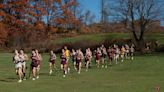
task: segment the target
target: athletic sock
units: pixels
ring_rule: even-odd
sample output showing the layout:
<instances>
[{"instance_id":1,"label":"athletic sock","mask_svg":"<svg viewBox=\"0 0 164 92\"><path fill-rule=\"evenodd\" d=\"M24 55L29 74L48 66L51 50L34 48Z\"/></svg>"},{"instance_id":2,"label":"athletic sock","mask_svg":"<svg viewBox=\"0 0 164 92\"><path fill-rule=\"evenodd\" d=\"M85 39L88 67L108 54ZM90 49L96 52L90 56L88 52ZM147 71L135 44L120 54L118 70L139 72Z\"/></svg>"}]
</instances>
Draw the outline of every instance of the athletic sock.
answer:
<instances>
[{"instance_id":1,"label":"athletic sock","mask_svg":"<svg viewBox=\"0 0 164 92\"><path fill-rule=\"evenodd\" d=\"M26 73L23 73L23 74L25 78Z\"/></svg>"}]
</instances>

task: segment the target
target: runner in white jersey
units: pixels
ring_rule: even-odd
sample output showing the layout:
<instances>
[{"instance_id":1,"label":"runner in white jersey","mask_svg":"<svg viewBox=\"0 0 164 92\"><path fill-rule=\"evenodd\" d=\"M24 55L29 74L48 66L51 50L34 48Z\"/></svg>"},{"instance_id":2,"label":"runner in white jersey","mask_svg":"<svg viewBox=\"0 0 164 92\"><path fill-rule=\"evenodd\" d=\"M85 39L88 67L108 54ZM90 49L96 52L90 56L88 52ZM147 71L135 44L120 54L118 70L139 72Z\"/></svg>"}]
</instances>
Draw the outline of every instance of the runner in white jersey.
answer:
<instances>
[{"instance_id":1,"label":"runner in white jersey","mask_svg":"<svg viewBox=\"0 0 164 92\"><path fill-rule=\"evenodd\" d=\"M43 59L42 60L42 56L36 48L35 51L37 59L38 66L37 67L37 77L35 78L39 79L39 75L41 66L41 63Z\"/></svg>"},{"instance_id":2,"label":"runner in white jersey","mask_svg":"<svg viewBox=\"0 0 164 92\"><path fill-rule=\"evenodd\" d=\"M130 50L129 45L125 44L125 58L128 59L129 57L129 48Z\"/></svg>"},{"instance_id":3,"label":"runner in white jersey","mask_svg":"<svg viewBox=\"0 0 164 92\"><path fill-rule=\"evenodd\" d=\"M74 49L72 49L71 56L73 65L75 70L76 70L76 53Z\"/></svg>"},{"instance_id":4,"label":"runner in white jersey","mask_svg":"<svg viewBox=\"0 0 164 92\"><path fill-rule=\"evenodd\" d=\"M17 74L19 78L18 83L22 82L22 74L23 76L22 71L22 65L20 59L19 54L17 50L15 50L15 54L13 58L13 63L15 64L16 76Z\"/></svg>"},{"instance_id":5,"label":"runner in white jersey","mask_svg":"<svg viewBox=\"0 0 164 92\"><path fill-rule=\"evenodd\" d=\"M105 49L104 45L102 45L101 50L102 55L101 56L102 64L102 68L106 67L107 69L107 59L106 61L107 54L106 47Z\"/></svg>"},{"instance_id":6,"label":"runner in white jersey","mask_svg":"<svg viewBox=\"0 0 164 92\"><path fill-rule=\"evenodd\" d=\"M133 44L130 48L130 59L133 60L134 59L133 55L134 57L134 52L135 50Z\"/></svg>"},{"instance_id":7,"label":"runner in white jersey","mask_svg":"<svg viewBox=\"0 0 164 92\"><path fill-rule=\"evenodd\" d=\"M115 50L116 48L115 57L116 64L118 64L119 57L120 53L120 50L118 46L116 46Z\"/></svg>"},{"instance_id":8,"label":"runner in white jersey","mask_svg":"<svg viewBox=\"0 0 164 92\"><path fill-rule=\"evenodd\" d=\"M28 58L27 54L25 54L23 49L21 49L20 52L19 57L20 55L20 59L22 66L23 78L23 80L26 80L26 62L28 59Z\"/></svg>"},{"instance_id":9,"label":"runner in white jersey","mask_svg":"<svg viewBox=\"0 0 164 92\"><path fill-rule=\"evenodd\" d=\"M91 63L92 59L92 50L91 52L90 48L88 48L89 56L89 64L88 68L91 67L92 61Z\"/></svg>"},{"instance_id":10,"label":"runner in white jersey","mask_svg":"<svg viewBox=\"0 0 164 92\"><path fill-rule=\"evenodd\" d=\"M85 57L85 61L86 71L88 71L90 60L91 62L90 58L91 60L90 56L91 58L90 51L89 49L86 49Z\"/></svg>"}]
</instances>

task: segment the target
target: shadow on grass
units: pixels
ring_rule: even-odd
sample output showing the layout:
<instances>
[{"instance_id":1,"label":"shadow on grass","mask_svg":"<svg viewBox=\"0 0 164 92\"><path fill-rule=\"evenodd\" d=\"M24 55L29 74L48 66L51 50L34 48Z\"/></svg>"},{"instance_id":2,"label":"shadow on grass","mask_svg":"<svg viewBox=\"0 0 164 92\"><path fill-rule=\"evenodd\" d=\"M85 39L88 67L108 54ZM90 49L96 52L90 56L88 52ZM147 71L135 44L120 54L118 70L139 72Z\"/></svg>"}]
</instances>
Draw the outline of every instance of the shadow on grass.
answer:
<instances>
[{"instance_id":1,"label":"shadow on grass","mask_svg":"<svg viewBox=\"0 0 164 92\"><path fill-rule=\"evenodd\" d=\"M57 75L62 73L63 71L59 69L56 70L55 71L54 69L53 74ZM39 75L44 76L49 76L50 75L49 72L42 72L40 73L39 74Z\"/></svg>"},{"instance_id":2,"label":"shadow on grass","mask_svg":"<svg viewBox=\"0 0 164 92\"><path fill-rule=\"evenodd\" d=\"M39 75L50 75L48 73L42 72L43 73L39 73Z\"/></svg>"},{"instance_id":3,"label":"shadow on grass","mask_svg":"<svg viewBox=\"0 0 164 92\"><path fill-rule=\"evenodd\" d=\"M9 78L1 79L0 80L2 82L13 82L18 79L13 77L7 77Z\"/></svg>"}]
</instances>

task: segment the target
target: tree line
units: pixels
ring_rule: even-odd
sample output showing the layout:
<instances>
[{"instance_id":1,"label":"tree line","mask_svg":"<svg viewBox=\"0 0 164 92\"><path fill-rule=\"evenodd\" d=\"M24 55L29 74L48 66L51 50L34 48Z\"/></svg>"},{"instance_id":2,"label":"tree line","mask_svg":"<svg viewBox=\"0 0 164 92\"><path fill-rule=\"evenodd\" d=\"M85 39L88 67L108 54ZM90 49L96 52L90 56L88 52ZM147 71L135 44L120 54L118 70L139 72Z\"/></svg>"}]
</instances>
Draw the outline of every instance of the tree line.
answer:
<instances>
[{"instance_id":1,"label":"tree line","mask_svg":"<svg viewBox=\"0 0 164 92\"><path fill-rule=\"evenodd\" d=\"M82 13L82 7L80 5L78 0L0 0L0 45L5 47L20 46L24 45L25 46L31 46L32 44L36 44L36 42L41 42L46 39L49 39L53 34L60 33L65 33L74 31L77 32L81 32L90 31L89 26L94 23L95 16L92 12L88 10ZM101 25L101 30L104 32L110 24L114 22L123 24L126 30L130 30L133 35L137 45L142 47L142 45L144 42L144 35L145 31L149 30L153 25L162 19L161 15L163 8L163 2L159 0L100 0L100 10L101 18L99 22Z\"/></svg>"}]
</instances>

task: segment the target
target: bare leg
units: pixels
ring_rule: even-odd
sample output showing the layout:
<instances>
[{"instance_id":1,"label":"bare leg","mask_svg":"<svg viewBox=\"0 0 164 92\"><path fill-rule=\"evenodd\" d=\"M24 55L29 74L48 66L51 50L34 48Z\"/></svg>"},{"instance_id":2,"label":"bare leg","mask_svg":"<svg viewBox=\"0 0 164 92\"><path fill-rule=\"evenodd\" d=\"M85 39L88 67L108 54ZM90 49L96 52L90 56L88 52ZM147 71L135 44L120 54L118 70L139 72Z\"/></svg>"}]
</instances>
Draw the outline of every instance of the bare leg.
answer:
<instances>
[{"instance_id":1,"label":"bare leg","mask_svg":"<svg viewBox=\"0 0 164 92\"><path fill-rule=\"evenodd\" d=\"M40 67L40 65L38 65L36 69L36 73L37 77L35 78L39 79Z\"/></svg>"},{"instance_id":2,"label":"bare leg","mask_svg":"<svg viewBox=\"0 0 164 92\"><path fill-rule=\"evenodd\" d=\"M89 61L87 61L86 64L86 71L88 71L89 65Z\"/></svg>"},{"instance_id":3,"label":"bare leg","mask_svg":"<svg viewBox=\"0 0 164 92\"><path fill-rule=\"evenodd\" d=\"M37 71L36 67L33 67L32 72L33 76L33 80L35 80L36 76L36 71Z\"/></svg>"},{"instance_id":4,"label":"bare leg","mask_svg":"<svg viewBox=\"0 0 164 92\"><path fill-rule=\"evenodd\" d=\"M124 55L121 55L121 62L125 61L124 60Z\"/></svg>"},{"instance_id":5,"label":"bare leg","mask_svg":"<svg viewBox=\"0 0 164 92\"><path fill-rule=\"evenodd\" d=\"M24 65L22 65L22 67L23 79L26 80L25 75L26 77L26 72L25 74L26 70L26 66Z\"/></svg>"},{"instance_id":6,"label":"bare leg","mask_svg":"<svg viewBox=\"0 0 164 92\"><path fill-rule=\"evenodd\" d=\"M76 62L74 62L74 68L77 72Z\"/></svg>"},{"instance_id":7,"label":"bare leg","mask_svg":"<svg viewBox=\"0 0 164 92\"><path fill-rule=\"evenodd\" d=\"M49 63L49 73L51 76L52 72L52 63Z\"/></svg>"},{"instance_id":8,"label":"bare leg","mask_svg":"<svg viewBox=\"0 0 164 92\"><path fill-rule=\"evenodd\" d=\"M64 78L67 73L67 65L65 65L67 64L63 65L63 76Z\"/></svg>"},{"instance_id":9,"label":"bare leg","mask_svg":"<svg viewBox=\"0 0 164 92\"><path fill-rule=\"evenodd\" d=\"M81 62L79 62L78 69L78 74L80 74L81 70L81 64L82 66Z\"/></svg>"},{"instance_id":10,"label":"bare leg","mask_svg":"<svg viewBox=\"0 0 164 92\"><path fill-rule=\"evenodd\" d=\"M104 62L105 64L104 59L104 58L102 58L102 68L104 68Z\"/></svg>"},{"instance_id":11,"label":"bare leg","mask_svg":"<svg viewBox=\"0 0 164 92\"><path fill-rule=\"evenodd\" d=\"M18 71L19 81L18 80L19 83L22 82L22 68L18 68L18 69L17 73Z\"/></svg>"},{"instance_id":12,"label":"bare leg","mask_svg":"<svg viewBox=\"0 0 164 92\"><path fill-rule=\"evenodd\" d=\"M99 60L96 60L97 64L97 68L99 68L100 62Z\"/></svg>"}]
</instances>

